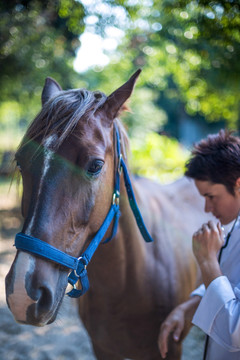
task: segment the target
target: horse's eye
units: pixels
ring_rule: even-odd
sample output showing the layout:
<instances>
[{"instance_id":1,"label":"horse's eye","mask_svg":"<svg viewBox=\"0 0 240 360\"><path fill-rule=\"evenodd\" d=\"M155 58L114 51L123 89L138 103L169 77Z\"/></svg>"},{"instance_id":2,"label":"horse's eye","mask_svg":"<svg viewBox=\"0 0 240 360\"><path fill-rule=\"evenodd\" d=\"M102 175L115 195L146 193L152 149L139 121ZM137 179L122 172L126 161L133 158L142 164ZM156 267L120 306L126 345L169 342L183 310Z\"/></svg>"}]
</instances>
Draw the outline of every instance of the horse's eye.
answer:
<instances>
[{"instance_id":1,"label":"horse's eye","mask_svg":"<svg viewBox=\"0 0 240 360\"><path fill-rule=\"evenodd\" d=\"M104 164L104 161L97 159L99 160L93 160L87 170L88 175L91 176L97 176L101 171Z\"/></svg>"},{"instance_id":2,"label":"horse's eye","mask_svg":"<svg viewBox=\"0 0 240 360\"><path fill-rule=\"evenodd\" d=\"M17 161L16 166L18 170L18 171L22 172L22 170L20 165Z\"/></svg>"}]
</instances>

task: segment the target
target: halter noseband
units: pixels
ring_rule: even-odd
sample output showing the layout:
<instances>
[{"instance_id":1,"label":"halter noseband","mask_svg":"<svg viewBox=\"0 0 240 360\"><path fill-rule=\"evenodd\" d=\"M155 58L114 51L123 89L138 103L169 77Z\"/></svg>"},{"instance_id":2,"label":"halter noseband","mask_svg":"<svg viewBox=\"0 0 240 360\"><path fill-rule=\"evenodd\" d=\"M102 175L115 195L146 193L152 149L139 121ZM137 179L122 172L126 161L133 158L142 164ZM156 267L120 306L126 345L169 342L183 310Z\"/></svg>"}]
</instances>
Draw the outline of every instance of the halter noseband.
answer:
<instances>
[{"instance_id":1,"label":"halter noseband","mask_svg":"<svg viewBox=\"0 0 240 360\"><path fill-rule=\"evenodd\" d=\"M79 258L76 258L67 254L51 245L37 238L21 233L16 234L15 245L17 249L35 254L57 263L72 270L68 277L68 281L74 288L66 294L71 297L79 297L85 293L89 288L89 283L87 273L87 266L114 218L114 223L112 233L110 238L106 239L103 243L107 243L117 234L118 222L120 214L119 204L120 192L120 181L121 171L123 169L124 181L128 196L129 202L141 234L146 242L151 242L153 241L145 225L136 201L127 168L121 153L121 147L119 131L115 124L116 146L118 159L118 163L115 178L115 183L111 207L103 223L87 248ZM76 289L76 284L79 280L81 284L81 289Z\"/></svg>"}]
</instances>

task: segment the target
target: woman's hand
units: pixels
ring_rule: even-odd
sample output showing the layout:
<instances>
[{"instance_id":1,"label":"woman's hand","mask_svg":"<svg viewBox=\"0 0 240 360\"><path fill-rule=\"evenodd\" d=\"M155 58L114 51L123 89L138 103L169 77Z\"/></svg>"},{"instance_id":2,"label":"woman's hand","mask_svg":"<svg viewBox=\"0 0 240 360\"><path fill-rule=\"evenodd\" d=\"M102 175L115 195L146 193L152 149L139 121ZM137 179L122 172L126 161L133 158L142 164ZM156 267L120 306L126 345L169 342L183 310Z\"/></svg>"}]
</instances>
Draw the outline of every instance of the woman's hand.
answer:
<instances>
[{"instance_id":1,"label":"woman's hand","mask_svg":"<svg viewBox=\"0 0 240 360\"><path fill-rule=\"evenodd\" d=\"M184 327L185 321L183 308L182 310L180 306L178 306L171 312L161 326L160 331L158 342L159 349L161 354L162 358L165 358L168 351L168 339L171 332L173 332L173 340L178 341Z\"/></svg>"},{"instance_id":2,"label":"woman's hand","mask_svg":"<svg viewBox=\"0 0 240 360\"><path fill-rule=\"evenodd\" d=\"M223 233L219 222L217 225L211 221L207 222L209 223L203 225L198 231L193 234L192 242L193 252L200 267L202 275L203 281L206 287L210 284L211 281L218 277L222 275L218 262L217 255L220 249L224 245Z\"/></svg>"},{"instance_id":3,"label":"woman's hand","mask_svg":"<svg viewBox=\"0 0 240 360\"><path fill-rule=\"evenodd\" d=\"M185 327L186 319L191 320L196 309L199 304L201 298L198 296L194 296L184 303L183 303L178 306L172 311L161 325L160 332L158 340L158 344L159 348L162 358L165 358L168 351L168 343L169 337L171 333L173 338L176 342L180 340L183 331Z\"/></svg>"},{"instance_id":4,"label":"woman's hand","mask_svg":"<svg viewBox=\"0 0 240 360\"><path fill-rule=\"evenodd\" d=\"M193 234L193 252L200 266L204 261L212 261L217 259L217 254L224 242L222 229L221 229L220 223L216 224L211 221L210 220L207 224L203 224L199 230Z\"/></svg>"}]
</instances>

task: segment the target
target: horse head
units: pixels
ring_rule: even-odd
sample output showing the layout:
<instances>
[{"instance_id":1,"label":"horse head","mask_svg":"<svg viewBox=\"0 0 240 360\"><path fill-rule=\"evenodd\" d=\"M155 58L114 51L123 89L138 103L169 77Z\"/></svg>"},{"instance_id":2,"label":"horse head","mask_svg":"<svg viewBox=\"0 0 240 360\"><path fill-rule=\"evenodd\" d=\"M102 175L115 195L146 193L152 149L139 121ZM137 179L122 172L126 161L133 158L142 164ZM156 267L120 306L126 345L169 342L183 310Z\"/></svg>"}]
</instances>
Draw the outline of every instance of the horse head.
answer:
<instances>
[{"instance_id":1,"label":"horse head","mask_svg":"<svg viewBox=\"0 0 240 360\"><path fill-rule=\"evenodd\" d=\"M23 181L22 213L24 220L22 232L28 236L37 238L67 254L75 257L82 253L98 230L105 218L111 205L113 193L116 165L115 146L113 128L114 121L126 101L130 97L136 80L140 72L140 69L123 85L107 97L102 92L92 92L82 89L63 91L58 83L51 78L47 78L42 93L42 109L28 129L19 147L15 157ZM54 321L66 290L69 268L30 253L18 250L9 272L6 277L6 295L9 308L18 322L40 326L50 323Z\"/></svg>"}]
</instances>

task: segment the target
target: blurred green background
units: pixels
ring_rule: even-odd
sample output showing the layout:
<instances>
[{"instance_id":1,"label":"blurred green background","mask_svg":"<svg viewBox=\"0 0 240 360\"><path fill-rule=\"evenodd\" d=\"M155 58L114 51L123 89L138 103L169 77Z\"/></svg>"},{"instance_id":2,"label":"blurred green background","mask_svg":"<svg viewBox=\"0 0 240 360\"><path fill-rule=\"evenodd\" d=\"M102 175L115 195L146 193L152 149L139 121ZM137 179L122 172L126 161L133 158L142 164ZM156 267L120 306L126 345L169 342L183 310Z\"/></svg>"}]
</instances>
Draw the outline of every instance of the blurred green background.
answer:
<instances>
[{"instance_id":1,"label":"blurred green background","mask_svg":"<svg viewBox=\"0 0 240 360\"><path fill-rule=\"evenodd\" d=\"M172 181L183 174L184 164L189 154L192 144L209 133L215 132L222 128L229 128L238 131L240 127L240 8L239 1L171 0L83 0L9 0L0 2L0 136L0 174L6 176L10 175L8 165L12 155L28 125L40 109L40 99L42 87L47 76L55 78L64 89L84 87L93 90L100 90L109 94L127 80L130 75L140 67L143 69L130 103L131 111L122 117L131 139L132 156L131 163L133 172L166 182ZM95 48L101 48L99 53L91 52Z\"/></svg>"}]
</instances>

